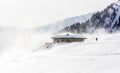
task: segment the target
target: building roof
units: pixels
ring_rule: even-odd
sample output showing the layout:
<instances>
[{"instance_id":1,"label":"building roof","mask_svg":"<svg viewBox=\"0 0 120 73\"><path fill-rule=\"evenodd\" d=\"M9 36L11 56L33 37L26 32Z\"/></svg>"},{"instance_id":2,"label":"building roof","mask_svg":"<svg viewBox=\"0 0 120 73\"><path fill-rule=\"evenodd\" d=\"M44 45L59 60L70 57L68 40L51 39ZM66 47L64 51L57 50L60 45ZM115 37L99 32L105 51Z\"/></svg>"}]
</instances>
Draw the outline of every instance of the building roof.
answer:
<instances>
[{"instance_id":1,"label":"building roof","mask_svg":"<svg viewBox=\"0 0 120 73\"><path fill-rule=\"evenodd\" d=\"M59 35L51 37L51 38L56 39L62 38L60 39L65 38L82 38L86 39L87 38L80 35L72 35L66 34L68 35Z\"/></svg>"}]
</instances>

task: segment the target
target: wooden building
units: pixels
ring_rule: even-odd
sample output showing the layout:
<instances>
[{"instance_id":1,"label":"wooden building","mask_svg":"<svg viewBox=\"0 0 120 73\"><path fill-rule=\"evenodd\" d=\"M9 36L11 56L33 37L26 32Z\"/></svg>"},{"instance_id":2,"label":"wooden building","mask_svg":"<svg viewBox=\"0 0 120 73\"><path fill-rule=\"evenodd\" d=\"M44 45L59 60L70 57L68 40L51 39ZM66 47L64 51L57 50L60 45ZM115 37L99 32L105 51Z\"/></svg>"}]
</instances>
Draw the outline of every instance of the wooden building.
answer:
<instances>
[{"instance_id":1,"label":"wooden building","mask_svg":"<svg viewBox=\"0 0 120 73\"><path fill-rule=\"evenodd\" d=\"M72 35L66 34L68 35L59 35L52 37L54 43L62 43L67 42L65 43L78 42L84 42L85 39L88 39L79 35Z\"/></svg>"}]
</instances>

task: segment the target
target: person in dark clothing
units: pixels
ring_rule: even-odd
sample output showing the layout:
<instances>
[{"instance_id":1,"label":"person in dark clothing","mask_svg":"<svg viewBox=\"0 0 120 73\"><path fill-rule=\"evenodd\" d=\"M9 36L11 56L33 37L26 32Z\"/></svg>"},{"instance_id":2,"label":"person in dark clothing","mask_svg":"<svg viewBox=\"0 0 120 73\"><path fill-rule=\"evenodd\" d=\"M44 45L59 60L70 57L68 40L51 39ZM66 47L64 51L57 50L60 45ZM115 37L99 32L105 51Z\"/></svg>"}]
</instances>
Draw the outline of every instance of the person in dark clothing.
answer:
<instances>
[{"instance_id":1,"label":"person in dark clothing","mask_svg":"<svg viewBox=\"0 0 120 73\"><path fill-rule=\"evenodd\" d=\"M98 38L96 38L96 41L98 41Z\"/></svg>"}]
</instances>

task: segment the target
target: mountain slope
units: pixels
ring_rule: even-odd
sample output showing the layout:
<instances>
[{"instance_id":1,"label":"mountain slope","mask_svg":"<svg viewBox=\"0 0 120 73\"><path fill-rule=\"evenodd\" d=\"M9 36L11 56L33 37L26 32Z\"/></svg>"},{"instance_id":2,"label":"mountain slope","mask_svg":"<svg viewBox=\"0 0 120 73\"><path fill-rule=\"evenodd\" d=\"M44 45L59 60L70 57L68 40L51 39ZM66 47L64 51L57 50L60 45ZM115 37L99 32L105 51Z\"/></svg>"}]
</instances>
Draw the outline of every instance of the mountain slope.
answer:
<instances>
[{"instance_id":1,"label":"mountain slope","mask_svg":"<svg viewBox=\"0 0 120 73\"><path fill-rule=\"evenodd\" d=\"M33 36L35 35L32 33L28 35L27 36L25 32L25 36L24 38L22 34L21 36L23 39L22 43L24 44L22 46L20 42L20 45L21 46L15 45L17 46L15 49L14 46L11 48L14 48L13 50L9 50L8 52L1 55L0 56L0 72L5 73L114 73L114 72L118 73L120 72L119 67L120 69L120 48L119 44L120 42L119 38L120 34L98 34L100 33L89 35L83 35L86 36L88 38L85 42L79 43L61 44L54 44L54 46L50 49L46 49L43 47L39 47L37 48L37 45L35 46L34 44L37 44L41 45L41 43L38 43L44 41L42 40L50 37L46 37L43 35L39 36L37 35ZM36 36L41 38L39 41L39 42L34 42L40 38L35 38L36 37ZM29 45L29 50L32 50L30 51L25 51L25 50ZM95 37L97 37L99 38L97 42L96 43ZM33 51L33 49L37 49L39 49L37 51ZM19 38L18 38L17 42L14 42L19 44L18 42ZM32 41L31 37L33 37L34 39ZM28 41L27 42L27 43L24 42Z\"/></svg>"},{"instance_id":2,"label":"mountain slope","mask_svg":"<svg viewBox=\"0 0 120 73\"><path fill-rule=\"evenodd\" d=\"M120 26L120 1L118 1L114 3L109 6L102 11L100 12L98 12L92 15L92 17L85 22L83 23L78 23L80 22L76 23L72 24L74 25L68 26L67 27L63 29L63 31L67 31L75 33L81 33L85 32L86 33L90 32L94 32L95 30L99 28L103 28L107 30L109 32L114 32L118 30L119 30Z\"/></svg>"},{"instance_id":3,"label":"mountain slope","mask_svg":"<svg viewBox=\"0 0 120 73\"><path fill-rule=\"evenodd\" d=\"M44 31L53 33L57 32L61 30L67 26L73 25L72 24L77 22L81 23L86 21L87 20L91 17L93 13L89 13L89 14L79 16L73 17L60 21L58 21L58 22L47 25L40 27L34 29L37 29L37 31L43 31L44 33Z\"/></svg>"}]
</instances>

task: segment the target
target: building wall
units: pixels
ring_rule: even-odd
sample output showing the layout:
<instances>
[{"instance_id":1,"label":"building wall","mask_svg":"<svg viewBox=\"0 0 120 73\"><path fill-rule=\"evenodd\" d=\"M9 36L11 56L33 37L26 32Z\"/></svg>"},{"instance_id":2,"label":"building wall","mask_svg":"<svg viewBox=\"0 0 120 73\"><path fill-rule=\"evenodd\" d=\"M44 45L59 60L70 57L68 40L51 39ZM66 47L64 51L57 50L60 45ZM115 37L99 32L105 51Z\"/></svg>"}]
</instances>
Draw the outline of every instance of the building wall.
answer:
<instances>
[{"instance_id":1,"label":"building wall","mask_svg":"<svg viewBox=\"0 0 120 73\"><path fill-rule=\"evenodd\" d=\"M70 43L71 42L84 42L84 39L86 38L57 38L53 39L54 41L54 43L66 42Z\"/></svg>"}]
</instances>

